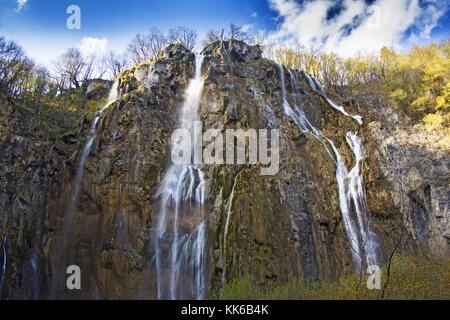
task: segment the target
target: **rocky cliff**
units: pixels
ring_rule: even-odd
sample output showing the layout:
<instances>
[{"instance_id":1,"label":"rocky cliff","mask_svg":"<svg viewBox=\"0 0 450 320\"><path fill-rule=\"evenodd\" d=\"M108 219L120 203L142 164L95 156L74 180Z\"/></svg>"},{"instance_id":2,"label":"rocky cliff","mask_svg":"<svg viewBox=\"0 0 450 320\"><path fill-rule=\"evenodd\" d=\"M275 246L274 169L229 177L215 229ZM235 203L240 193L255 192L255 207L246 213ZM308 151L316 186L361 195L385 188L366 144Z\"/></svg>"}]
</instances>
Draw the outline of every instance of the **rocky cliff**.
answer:
<instances>
[{"instance_id":1,"label":"rocky cliff","mask_svg":"<svg viewBox=\"0 0 450 320\"><path fill-rule=\"evenodd\" d=\"M342 193L337 181L338 153L347 169L359 167L365 197L349 203L350 219L357 220L355 205L362 204L366 226L375 235L378 263L383 263L401 233L406 236L405 246L433 251L437 254L448 252L449 227L448 202L448 153L411 142L408 123L399 119L393 106L374 97L362 97L356 101L340 101L347 115L334 107L317 82L304 73L296 73L262 57L260 48L237 41L212 43L203 50L202 72L204 83L198 110L204 129L280 129L280 171L274 176L260 176L260 165L203 165L205 188L204 220L207 225L204 275L208 293L218 292L226 282L244 275L253 275L261 285L286 281L292 276L300 275L312 279L332 278L356 270L354 254L342 210ZM1 296L10 299L85 299L156 299L158 287L154 242L161 204L157 191L170 164L170 136L179 124L179 110L185 99L185 91L195 72L195 55L178 44L165 49L156 61L139 65L117 77L119 98L102 112L83 172L74 212L67 232L63 231L78 169L91 125L87 119L79 129L52 142L37 129L35 115L2 99L0 154L0 239L5 240L6 266ZM82 271L82 291L67 291L65 269L69 265L79 265ZM360 164L347 133L356 133L364 147L364 158ZM200 220L188 210L179 228L192 231ZM286 113L286 104L310 123L303 130L297 118ZM361 115L363 120L361 125L350 115ZM342 189L352 182L344 178Z\"/></svg>"}]
</instances>

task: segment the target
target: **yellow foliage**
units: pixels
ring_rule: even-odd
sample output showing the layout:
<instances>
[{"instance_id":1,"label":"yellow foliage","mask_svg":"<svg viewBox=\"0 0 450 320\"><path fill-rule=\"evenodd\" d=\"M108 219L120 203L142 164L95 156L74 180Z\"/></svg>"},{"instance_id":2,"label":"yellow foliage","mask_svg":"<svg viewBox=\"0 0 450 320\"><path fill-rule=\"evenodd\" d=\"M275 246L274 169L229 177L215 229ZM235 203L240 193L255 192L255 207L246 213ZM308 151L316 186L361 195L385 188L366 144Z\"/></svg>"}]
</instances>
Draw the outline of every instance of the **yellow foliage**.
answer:
<instances>
[{"instance_id":1,"label":"yellow foliage","mask_svg":"<svg viewBox=\"0 0 450 320\"><path fill-rule=\"evenodd\" d=\"M415 120L424 120L428 128L448 128L448 113L450 102L450 40L438 44L432 44L425 46L416 46L408 52L403 54L397 53L393 50L386 47L382 48L378 56L370 55L359 55L345 60L332 53L317 53L301 47L277 50L274 55L277 60L290 68L308 72L324 84L326 90L338 90L343 87L350 88L357 91L376 90L382 93L387 97L398 103L401 108ZM435 114L440 109L441 113Z\"/></svg>"},{"instance_id":2,"label":"yellow foliage","mask_svg":"<svg viewBox=\"0 0 450 320\"><path fill-rule=\"evenodd\" d=\"M444 126L444 125L447 121L447 126L450 119L449 114L445 114L441 111L438 111L437 113L431 114L426 115L423 120L427 129L430 130L434 130Z\"/></svg>"},{"instance_id":3,"label":"yellow foliage","mask_svg":"<svg viewBox=\"0 0 450 320\"><path fill-rule=\"evenodd\" d=\"M395 90L391 92L390 96L391 98L396 99L401 101L406 99L408 95L404 90L400 89L395 89Z\"/></svg>"},{"instance_id":4,"label":"yellow foliage","mask_svg":"<svg viewBox=\"0 0 450 320\"><path fill-rule=\"evenodd\" d=\"M444 88L443 87L443 91L442 95L436 98L436 109L439 110L448 110L450 105L450 83L447 78L446 80L446 84Z\"/></svg>"}]
</instances>

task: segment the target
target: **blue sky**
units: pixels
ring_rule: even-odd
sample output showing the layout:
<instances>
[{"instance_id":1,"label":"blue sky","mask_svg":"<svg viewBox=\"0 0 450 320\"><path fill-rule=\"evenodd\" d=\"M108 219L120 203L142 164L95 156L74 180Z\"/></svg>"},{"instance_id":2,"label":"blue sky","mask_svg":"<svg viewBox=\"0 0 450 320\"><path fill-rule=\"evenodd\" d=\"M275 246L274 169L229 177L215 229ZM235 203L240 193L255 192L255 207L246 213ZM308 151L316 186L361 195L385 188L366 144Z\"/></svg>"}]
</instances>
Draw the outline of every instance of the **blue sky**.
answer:
<instances>
[{"instance_id":1,"label":"blue sky","mask_svg":"<svg viewBox=\"0 0 450 320\"><path fill-rule=\"evenodd\" d=\"M94 47L101 51L114 50L120 52L124 51L128 43L136 34L145 32L155 25L164 31L178 25L185 25L198 31L199 35L203 36L207 29L225 27L231 22L241 25L246 25L250 32L264 31L271 41L294 41L306 46L310 46L337 52L343 55L351 55L359 51L372 51L383 45L388 45L404 49L416 44L420 44L448 37L450 25L449 4L446 0L260 0L166 0L162 1L142 0L0 0L0 34L9 39L16 40L23 45L29 55L41 64L48 64L55 59L69 47L78 47L88 51ZM66 12L67 6L75 4L81 8L81 30L70 30L66 28L66 21L69 16Z\"/></svg>"}]
</instances>

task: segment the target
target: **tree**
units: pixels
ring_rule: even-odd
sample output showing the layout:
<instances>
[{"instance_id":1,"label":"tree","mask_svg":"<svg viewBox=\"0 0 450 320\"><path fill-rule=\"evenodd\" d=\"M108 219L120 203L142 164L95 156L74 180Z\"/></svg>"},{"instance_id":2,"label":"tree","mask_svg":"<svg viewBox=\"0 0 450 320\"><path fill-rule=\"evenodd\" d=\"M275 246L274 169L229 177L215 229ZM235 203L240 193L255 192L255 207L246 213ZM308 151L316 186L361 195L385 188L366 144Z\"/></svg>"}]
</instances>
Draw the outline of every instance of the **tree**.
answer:
<instances>
[{"instance_id":1,"label":"tree","mask_svg":"<svg viewBox=\"0 0 450 320\"><path fill-rule=\"evenodd\" d=\"M197 41L197 32L194 30L190 29L185 26L179 26L175 28L174 28L169 31L168 38L168 43L171 44L179 43L181 44L187 49L191 51L195 48Z\"/></svg>"},{"instance_id":2,"label":"tree","mask_svg":"<svg viewBox=\"0 0 450 320\"><path fill-rule=\"evenodd\" d=\"M398 62L398 55L392 50L386 47L383 47L380 52L381 64L382 75L385 81L387 81L391 70L393 69Z\"/></svg>"},{"instance_id":3,"label":"tree","mask_svg":"<svg viewBox=\"0 0 450 320\"><path fill-rule=\"evenodd\" d=\"M134 64L138 64L145 61L150 61L152 55L150 45L148 39L145 35L139 34L137 34L135 38L132 40L128 46L128 51Z\"/></svg>"},{"instance_id":4,"label":"tree","mask_svg":"<svg viewBox=\"0 0 450 320\"><path fill-rule=\"evenodd\" d=\"M203 41L207 44L218 41L221 41L221 30L211 29L210 28L207 32L205 41ZM223 30L222 28L222 32L223 34Z\"/></svg>"},{"instance_id":5,"label":"tree","mask_svg":"<svg viewBox=\"0 0 450 320\"><path fill-rule=\"evenodd\" d=\"M242 31L242 27L237 25L233 23L231 23L229 27L229 36L231 40L240 40L244 41L247 40L248 36L246 32Z\"/></svg>"},{"instance_id":6,"label":"tree","mask_svg":"<svg viewBox=\"0 0 450 320\"><path fill-rule=\"evenodd\" d=\"M79 49L71 48L54 63L56 78L60 89L66 89L72 87L72 84L76 88L80 87L81 83L90 78L93 72L94 62L94 58L92 57L89 59L85 59Z\"/></svg>"},{"instance_id":7,"label":"tree","mask_svg":"<svg viewBox=\"0 0 450 320\"><path fill-rule=\"evenodd\" d=\"M148 35L151 53L151 60L154 60L159 54L168 44L169 43L167 37L157 28L153 27Z\"/></svg>"},{"instance_id":8,"label":"tree","mask_svg":"<svg viewBox=\"0 0 450 320\"><path fill-rule=\"evenodd\" d=\"M319 73L321 81L326 88L334 88L335 91L337 91L337 88L344 85L344 80L342 76L343 75L342 68L342 60L336 54L332 53L328 54L323 52L319 57Z\"/></svg>"},{"instance_id":9,"label":"tree","mask_svg":"<svg viewBox=\"0 0 450 320\"><path fill-rule=\"evenodd\" d=\"M2 36L0 39L0 90L7 92L12 96L16 96L25 90L31 79L33 68L34 70L34 62L26 56L21 46L13 41L7 42Z\"/></svg>"},{"instance_id":10,"label":"tree","mask_svg":"<svg viewBox=\"0 0 450 320\"><path fill-rule=\"evenodd\" d=\"M39 68L35 68L33 79L32 88L34 95L35 99L39 102L41 97L46 93L48 84L50 79L50 75L47 69L42 67L37 67Z\"/></svg>"},{"instance_id":11,"label":"tree","mask_svg":"<svg viewBox=\"0 0 450 320\"><path fill-rule=\"evenodd\" d=\"M259 32L253 33L248 36L247 42L250 44L254 45L258 45L261 47L266 47L267 45L267 40L266 42L267 37L265 33L264 32L260 30Z\"/></svg>"},{"instance_id":12,"label":"tree","mask_svg":"<svg viewBox=\"0 0 450 320\"><path fill-rule=\"evenodd\" d=\"M127 58L125 55L115 54L117 53L110 51L103 59L103 63L105 66L110 75L113 77L118 74L122 73L127 68L128 64Z\"/></svg>"},{"instance_id":13,"label":"tree","mask_svg":"<svg viewBox=\"0 0 450 320\"><path fill-rule=\"evenodd\" d=\"M139 34L132 40L128 46L128 51L134 64L138 64L144 62L153 60L157 57L160 52L169 43L166 37L158 28L152 28L148 34L143 35Z\"/></svg>"}]
</instances>

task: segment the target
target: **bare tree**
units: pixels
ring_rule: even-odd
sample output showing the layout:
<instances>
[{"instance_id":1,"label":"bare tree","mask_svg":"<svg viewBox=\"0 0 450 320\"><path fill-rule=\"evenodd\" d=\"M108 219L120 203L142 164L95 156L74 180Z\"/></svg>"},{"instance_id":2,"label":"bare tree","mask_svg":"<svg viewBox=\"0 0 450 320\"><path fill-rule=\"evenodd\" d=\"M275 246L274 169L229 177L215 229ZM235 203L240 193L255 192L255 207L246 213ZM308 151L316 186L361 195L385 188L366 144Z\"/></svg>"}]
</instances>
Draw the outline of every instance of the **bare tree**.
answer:
<instances>
[{"instance_id":1,"label":"bare tree","mask_svg":"<svg viewBox=\"0 0 450 320\"><path fill-rule=\"evenodd\" d=\"M123 72L127 68L128 64L127 58L125 55L117 54L116 53L111 51L103 58L103 65L104 63L106 69L110 76L114 77L114 76Z\"/></svg>"},{"instance_id":2,"label":"bare tree","mask_svg":"<svg viewBox=\"0 0 450 320\"><path fill-rule=\"evenodd\" d=\"M148 36L151 52L151 60L154 60L159 54L169 43L168 38L157 28L153 27L150 32Z\"/></svg>"},{"instance_id":3,"label":"bare tree","mask_svg":"<svg viewBox=\"0 0 450 320\"><path fill-rule=\"evenodd\" d=\"M209 29L206 35L206 39L204 39L210 43L211 42L220 41L221 39L221 35L220 30L213 29Z\"/></svg>"},{"instance_id":4,"label":"bare tree","mask_svg":"<svg viewBox=\"0 0 450 320\"><path fill-rule=\"evenodd\" d=\"M190 29L185 26L179 26L170 30L168 36L168 40L169 44L173 44L178 43L182 44L185 48L192 51L195 48L197 40L197 32L194 30Z\"/></svg>"},{"instance_id":5,"label":"bare tree","mask_svg":"<svg viewBox=\"0 0 450 320\"><path fill-rule=\"evenodd\" d=\"M131 42L128 47L128 51L134 64L138 64L142 62L151 61L157 57L159 53L168 43L166 36L157 28L152 28L149 33L144 35L138 34Z\"/></svg>"},{"instance_id":6,"label":"bare tree","mask_svg":"<svg viewBox=\"0 0 450 320\"><path fill-rule=\"evenodd\" d=\"M247 42L250 44L254 45L258 45L262 47L264 47L266 44L266 38L267 38L266 34L262 31L260 30L259 32L253 33L249 35L248 36Z\"/></svg>"},{"instance_id":7,"label":"bare tree","mask_svg":"<svg viewBox=\"0 0 450 320\"><path fill-rule=\"evenodd\" d=\"M152 59L152 55L149 41L147 36L141 34L137 34L135 38L132 40L128 46L128 51L134 64L138 64L145 61L151 61Z\"/></svg>"},{"instance_id":8,"label":"bare tree","mask_svg":"<svg viewBox=\"0 0 450 320\"><path fill-rule=\"evenodd\" d=\"M392 249L388 258L386 280L383 286L380 296L381 299L384 299L389 284L391 273L391 269L393 262L394 257L396 253L401 247L403 243L404 239L404 230L402 229L398 237L394 241L393 249Z\"/></svg>"},{"instance_id":9,"label":"bare tree","mask_svg":"<svg viewBox=\"0 0 450 320\"><path fill-rule=\"evenodd\" d=\"M214 42L219 41L223 41L223 37L224 31L223 29L209 29L207 32L206 37L203 41L204 46L206 46L211 43Z\"/></svg>"},{"instance_id":10,"label":"bare tree","mask_svg":"<svg viewBox=\"0 0 450 320\"><path fill-rule=\"evenodd\" d=\"M85 69L83 73L82 74L82 82L86 80L90 79L94 76L98 78L102 78L102 77L106 71L106 70L100 62L99 64L99 60L96 56L92 55L87 57L82 56L82 59L84 59L85 65Z\"/></svg>"},{"instance_id":11,"label":"bare tree","mask_svg":"<svg viewBox=\"0 0 450 320\"><path fill-rule=\"evenodd\" d=\"M233 23L231 23L229 27L229 36L231 40L240 40L244 41L247 40L248 36L246 32L242 31L242 27L237 25Z\"/></svg>"},{"instance_id":12,"label":"bare tree","mask_svg":"<svg viewBox=\"0 0 450 320\"><path fill-rule=\"evenodd\" d=\"M64 89L69 88L73 85L75 88L79 88L82 82L90 78L93 72L94 68L94 57L87 59L84 58L79 49L70 48L67 52L60 57L54 64L56 77L57 82L60 89Z\"/></svg>"}]
</instances>

